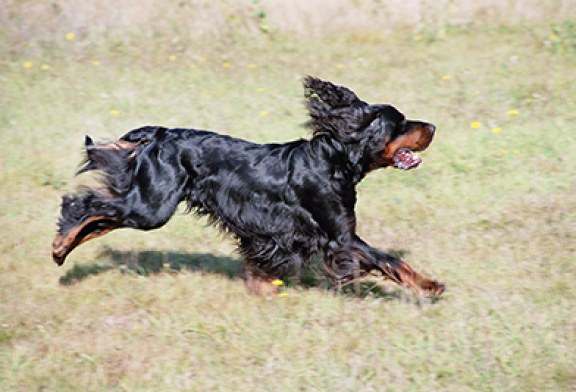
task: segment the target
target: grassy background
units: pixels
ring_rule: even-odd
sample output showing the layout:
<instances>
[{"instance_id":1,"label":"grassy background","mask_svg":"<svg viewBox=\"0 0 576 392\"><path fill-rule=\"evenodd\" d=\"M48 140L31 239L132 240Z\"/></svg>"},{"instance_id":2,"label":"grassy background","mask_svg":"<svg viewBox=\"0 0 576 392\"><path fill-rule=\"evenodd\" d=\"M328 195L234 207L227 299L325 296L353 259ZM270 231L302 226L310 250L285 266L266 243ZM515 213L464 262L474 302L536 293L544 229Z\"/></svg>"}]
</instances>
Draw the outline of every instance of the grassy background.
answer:
<instances>
[{"instance_id":1,"label":"grassy background","mask_svg":"<svg viewBox=\"0 0 576 392\"><path fill-rule=\"evenodd\" d=\"M8 2L10 15L3 15L0 69L0 254L0 390L304 390L395 391L572 390L576 388L576 266L576 137L576 89L574 78L576 28L569 22L530 21L517 24L488 24L481 14L466 24L432 23L391 33L379 33L359 25L337 34L327 32L310 39L298 33L262 25L261 9L243 9L252 20L218 33L199 36L176 29L184 23L175 11L161 24L90 30L82 25L51 22L46 13L46 32L36 20L25 25L21 16L39 2ZM166 227L154 232L119 231L77 249L63 268L57 268L49 258L60 196L86 180L71 178L81 157L81 143L86 132L97 138L112 138L143 124L207 128L258 141L283 141L306 136L300 79L308 73L350 86L367 102L392 102L409 117L428 120L438 125L438 133L419 170L408 172L389 170L373 173L359 186L359 232L368 242L382 249L401 253L418 269L448 284L448 291L438 303L422 302L391 284L365 291L362 298L315 289L287 288L288 297L265 299L247 296L238 275L239 261L231 241L191 216L178 214Z\"/></svg>"}]
</instances>

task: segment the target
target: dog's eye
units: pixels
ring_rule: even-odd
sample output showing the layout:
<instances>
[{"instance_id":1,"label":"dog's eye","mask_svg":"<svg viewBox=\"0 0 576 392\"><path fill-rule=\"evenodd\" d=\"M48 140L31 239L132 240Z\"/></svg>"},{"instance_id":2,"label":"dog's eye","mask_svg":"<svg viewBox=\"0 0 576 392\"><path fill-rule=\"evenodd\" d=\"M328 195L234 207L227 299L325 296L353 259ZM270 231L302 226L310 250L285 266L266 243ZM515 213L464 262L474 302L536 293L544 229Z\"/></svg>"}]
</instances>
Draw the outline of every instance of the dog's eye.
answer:
<instances>
[{"instance_id":1,"label":"dog's eye","mask_svg":"<svg viewBox=\"0 0 576 392\"><path fill-rule=\"evenodd\" d=\"M399 134L403 134L406 132L407 128L407 120L404 119L404 120L399 123L398 123L397 127L398 131Z\"/></svg>"},{"instance_id":2,"label":"dog's eye","mask_svg":"<svg viewBox=\"0 0 576 392\"><path fill-rule=\"evenodd\" d=\"M393 127L391 133L392 138L394 138L403 134L404 133L406 128L407 122L408 121L404 120L400 122L395 123Z\"/></svg>"}]
</instances>

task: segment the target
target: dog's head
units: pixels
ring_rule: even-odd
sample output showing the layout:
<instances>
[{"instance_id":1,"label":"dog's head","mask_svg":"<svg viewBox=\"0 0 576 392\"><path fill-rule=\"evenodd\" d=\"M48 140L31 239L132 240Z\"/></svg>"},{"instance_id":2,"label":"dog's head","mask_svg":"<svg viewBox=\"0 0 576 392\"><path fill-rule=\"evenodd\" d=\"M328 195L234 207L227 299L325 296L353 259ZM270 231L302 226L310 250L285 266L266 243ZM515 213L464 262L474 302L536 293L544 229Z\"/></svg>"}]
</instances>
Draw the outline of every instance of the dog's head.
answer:
<instances>
[{"instance_id":1,"label":"dog's head","mask_svg":"<svg viewBox=\"0 0 576 392\"><path fill-rule=\"evenodd\" d=\"M422 160L414 153L426 149L432 141L436 127L426 122L409 120L393 106L384 104L370 105L358 98L355 93L345 87L312 77L307 77L304 81L305 95L311 119L308 124L313 130L315 136L322 135L328 135L342 143L353 147L354 154L356 163L360 164L364 173L378 168L391 166L403 170L408 170L419 166Z\"/></svg>"}]
</instances>

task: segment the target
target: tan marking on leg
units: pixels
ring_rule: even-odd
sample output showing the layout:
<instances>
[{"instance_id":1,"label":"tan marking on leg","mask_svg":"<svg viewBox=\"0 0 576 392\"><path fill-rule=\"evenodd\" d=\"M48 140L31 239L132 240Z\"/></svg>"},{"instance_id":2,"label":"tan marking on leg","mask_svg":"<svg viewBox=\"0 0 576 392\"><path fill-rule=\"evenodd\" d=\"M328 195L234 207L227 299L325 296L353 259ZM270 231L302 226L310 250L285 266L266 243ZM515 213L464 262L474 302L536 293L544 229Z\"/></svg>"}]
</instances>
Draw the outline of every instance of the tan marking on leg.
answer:
<instances>
[{"instance_id":1,"label":"tan marking on leg","mask_svg":"<svg viewBox=\"0 0 576 392\"><path fill-rule=\"evenodd\" d=\"M273 281L278 279L278 277L265 273L264 271L255 266L245 262L243 269L243 276L247 292L250 294L261 296L276 296L279 292L279 287L272 284Z\"/></svg>"},{"instance_id":2,"label":"tan marking on leg","mask_svg":"<svg viewBox=\"0 0 576 392\"><path fill-rule=\"evenodd\" d=\"M417 272L406 262L402 261L401 267L395 268L388 264L386 264L384 269L386 278L392 280L397 283L414 291L418 294L425 297L440 296L445 290L445 285L441 283L426 278Z\"/></svg>"},{"instance_id":3,"label":"tan marking on leg","mask_svg":"<svg viewBox=\"0 0 576 392\"><path fill-rule=\"evenodd\" d=\"M110 217L102 216L94 216L87 219L83 222L66 233L66 235L58 234L57 235L53 242L53 251L52 253L54 261L59 265L63 264L67 255L76 247L87 241L104 235L117 228L114 226L107 227L97 232L91 232L84 236L79 238L82 230L90 224L99 220L104 220L108 222L113 221Z\"/></svg>"}]
</instances>

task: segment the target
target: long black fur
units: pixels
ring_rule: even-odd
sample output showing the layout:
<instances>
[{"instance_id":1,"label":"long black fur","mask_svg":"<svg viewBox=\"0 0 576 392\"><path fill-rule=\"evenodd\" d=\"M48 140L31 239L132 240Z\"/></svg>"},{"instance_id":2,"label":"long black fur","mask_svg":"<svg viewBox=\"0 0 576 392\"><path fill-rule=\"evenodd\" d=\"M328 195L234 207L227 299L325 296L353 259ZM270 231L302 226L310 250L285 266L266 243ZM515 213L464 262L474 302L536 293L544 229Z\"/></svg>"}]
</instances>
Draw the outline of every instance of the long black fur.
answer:
<instances>
[{"instance_id":1,"label":"long black fur","mask_svg":"<svg viewBox=\"0 0 576 392\"><path fill-rule=\"evenodd\" d=\"M105 148L86 139L87 160L80 172L98 170L103 173L103 189L85 189L80 195L64 196L58 234L65 236L71 229L92 216L109 217L98 224L103 228L129 227L146 230L158 228L166 223L182 201L186 202L189 210L209 217L215 223L238 239L238 246L247 263L275 277L294 273L315 254L322 254L330 275L336 280L345 281L357 276L359 271L380 270L396 281L401 280L396 269L402 267L402 262L369 246L355 234L356 185L370 170L387 165L379 161L386 145L410 130L411 125L426 124L406 121L403 115L390 105L369 105L350 90L309 76L304 82L305 94L311 119L308 124L314 133L311 139L278 144L258 144L203 130L165 128L148 126L130 131L119 139L134 147L126 148Z\"/></svg>"}]
</instances>

